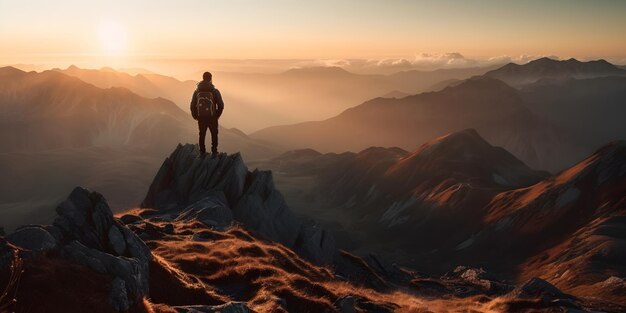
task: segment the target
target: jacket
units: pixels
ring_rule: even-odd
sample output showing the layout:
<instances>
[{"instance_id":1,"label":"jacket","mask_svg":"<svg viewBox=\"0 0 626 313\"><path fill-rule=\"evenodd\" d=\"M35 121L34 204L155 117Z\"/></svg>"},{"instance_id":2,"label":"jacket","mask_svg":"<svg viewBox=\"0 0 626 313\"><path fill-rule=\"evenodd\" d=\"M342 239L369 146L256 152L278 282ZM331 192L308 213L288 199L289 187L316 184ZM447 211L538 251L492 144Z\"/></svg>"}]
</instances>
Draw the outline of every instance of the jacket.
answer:
<instances>
[{"instance_id":1,"label":"jacket","mask_svg":"<svg viewBox=\"0 0 626 313\"><path fill-rule=\"evenodd\" d=\"M194 91L190 105L190 110L192 115L194 119L198 119L198 114L196 106L197 104L197 96L199 92L210 91L212 92L217 105L218 105L217 118L221 117L224 107L224 103L221 94L217 88L215 88L212 82L203 80L198 83L195 91Z\"/></svg>"}]
</instances>

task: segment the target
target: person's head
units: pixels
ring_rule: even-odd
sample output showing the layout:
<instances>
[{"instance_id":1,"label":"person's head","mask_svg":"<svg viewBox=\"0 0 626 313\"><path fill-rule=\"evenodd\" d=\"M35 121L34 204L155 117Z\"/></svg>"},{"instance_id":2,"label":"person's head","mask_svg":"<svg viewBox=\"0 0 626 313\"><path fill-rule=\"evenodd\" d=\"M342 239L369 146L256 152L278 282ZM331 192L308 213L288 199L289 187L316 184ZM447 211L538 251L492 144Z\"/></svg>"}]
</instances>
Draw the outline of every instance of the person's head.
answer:
<instances>
[{"instance_id":1,"label":"person's head","mask_svg":"<svg viewBox=\"0 0 626 313\"><path fill-rule=\"evenodd\" d=\"M212 74L209 72L204 72L203 75L203 80L206 81L210 81L208 82L212 81Z\"/></svg>"}]
</instances>

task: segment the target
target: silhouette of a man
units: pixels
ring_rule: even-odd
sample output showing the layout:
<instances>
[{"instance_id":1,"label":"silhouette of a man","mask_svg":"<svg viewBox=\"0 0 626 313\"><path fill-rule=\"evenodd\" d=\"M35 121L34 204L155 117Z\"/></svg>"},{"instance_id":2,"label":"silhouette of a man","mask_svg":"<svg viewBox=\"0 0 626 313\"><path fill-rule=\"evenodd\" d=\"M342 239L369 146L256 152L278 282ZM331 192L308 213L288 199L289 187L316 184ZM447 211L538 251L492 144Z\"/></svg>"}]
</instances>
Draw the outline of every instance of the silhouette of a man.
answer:
<instances>
[{"instance_id":1,"label":"silhouette of a man","mask_svg":"<svg viewBox=\"0 0 626 313\"><path fill-rule=\"evenodd\" d=\"M218 119L222 114L224 107L223 99L218 89L215 88L212 82L212 74L206 71L203 75L203 80L198 83L191 100L190 108L193 118L198 121L199 133L199 145L201 153L204 156L206 152L205 140L207 129L209 129L211 134L212 148L211 146L212 157L216 157L218 153L217 149L218 143Z\"/></svg>"}]
</instances>

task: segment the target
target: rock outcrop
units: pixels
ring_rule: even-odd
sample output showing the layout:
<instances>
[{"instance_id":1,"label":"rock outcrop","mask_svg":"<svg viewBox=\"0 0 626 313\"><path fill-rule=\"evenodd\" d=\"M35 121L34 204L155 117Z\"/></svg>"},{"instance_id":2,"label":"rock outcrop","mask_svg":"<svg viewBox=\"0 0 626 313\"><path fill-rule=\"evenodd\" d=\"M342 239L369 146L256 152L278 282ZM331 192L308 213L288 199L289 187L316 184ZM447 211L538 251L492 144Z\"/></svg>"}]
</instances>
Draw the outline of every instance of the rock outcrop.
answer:
<instances>
[{"instance_id":1,"label":"rock outcrop","mask_svg":"<svg viewBox=\"0 0 626 313\"><path fill-rule=\"evenodd\" d=\"M29 225L19 228L14 232L6 236L6 240L19 248L21 256L25 258L35 257L48 252L60 254L63 258L72 262L84 265L98 273L107 274L113 277L112 286L109 298L109 304L118 311L124 311L129 309L131 305L139 302L148 294L149 278L149 264L151 257L151 252L142 240L128 228L114 218L112 212L103 196L96 192L91 192L85 189L78 187L73 190L68 198L57 207L58 215L51 226Z\"/></svg>"},{"instance_id":2,"label":"rock outcrop","mask_svg":"<svg viewBox=\"0 0 626 313\"><path fill-rule=\"evenodd\" d=\"M155 209L160 214L170 214L175 218L185 218L189 216L198 216L201 221L210 226L225 226L233 220L242 224L245 228L254 232L261 237L287 246L314 263L327 264L332 261L335 251L334 239L329 233L315 225L304 223L292 213L281 194L274 186L272 172L259 170L249 171L239 154L228 155L223 153L216 158L202 157L196 145L187 144L178 146L175 150L164 162L151 185L142 207Z\"/></svg>"}]
</instances>

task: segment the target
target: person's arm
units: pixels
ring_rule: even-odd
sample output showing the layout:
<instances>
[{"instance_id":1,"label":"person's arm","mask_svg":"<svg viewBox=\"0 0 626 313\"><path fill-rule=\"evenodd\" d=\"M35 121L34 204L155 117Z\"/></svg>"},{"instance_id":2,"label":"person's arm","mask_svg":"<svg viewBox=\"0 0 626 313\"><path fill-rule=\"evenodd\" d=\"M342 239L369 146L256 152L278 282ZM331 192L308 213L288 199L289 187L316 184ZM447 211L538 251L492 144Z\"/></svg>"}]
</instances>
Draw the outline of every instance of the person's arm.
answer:
<instances>
[{"instance_id":1,"label":"person's arm","mask_svg":"<svg viewBox=\"0 0 626 313\"><path fill-rule=\"evenodd\" d=\"M193 92L192 99L190 105L190 110L193 118L196 120L198 119L198 114L196 106L197 100L197 95L198 91L197 89Z\"/></svg>"},{"instance_id":2,"label":"person's arm","mask_svg":"<svg viewBox=\"0 0 626 313\"><path fill-rule=\"evenodd\" d=\"M224 103L220 92L216 88L216 95L218 107L218 118L221 116L224 109Z\"/></svg>"}]
</instances>

